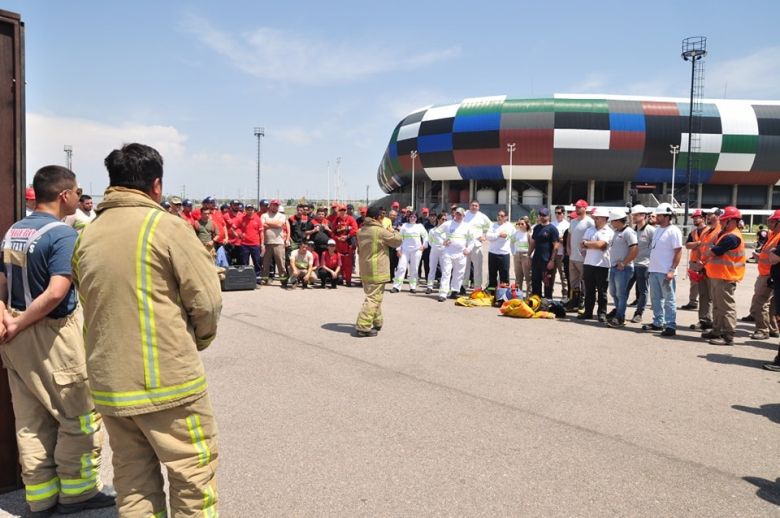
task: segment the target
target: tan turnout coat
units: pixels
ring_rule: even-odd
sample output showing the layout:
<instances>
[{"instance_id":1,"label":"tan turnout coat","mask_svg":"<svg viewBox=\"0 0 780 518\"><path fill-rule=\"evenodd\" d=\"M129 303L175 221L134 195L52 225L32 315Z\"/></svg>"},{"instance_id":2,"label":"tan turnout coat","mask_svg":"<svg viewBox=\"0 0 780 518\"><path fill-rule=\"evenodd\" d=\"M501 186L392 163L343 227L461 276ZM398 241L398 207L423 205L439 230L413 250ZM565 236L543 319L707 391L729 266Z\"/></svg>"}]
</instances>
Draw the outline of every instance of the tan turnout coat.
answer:
<instances>
[{"instance_id":1,"label":"tan turnout coat","mask_svg":"<svg viewBox=\"0 0 780 518\"><path fill-rule=\"evenodd\" d=\"M359 258L359 268L361 281L365 284L389 283L391 277L388 247L395 248L401 245L402 238L399 232L393 229L387 229L378 221L372 218L366 218L364 224L357 233L357 238Z\"/></svg>"}]
</instances>

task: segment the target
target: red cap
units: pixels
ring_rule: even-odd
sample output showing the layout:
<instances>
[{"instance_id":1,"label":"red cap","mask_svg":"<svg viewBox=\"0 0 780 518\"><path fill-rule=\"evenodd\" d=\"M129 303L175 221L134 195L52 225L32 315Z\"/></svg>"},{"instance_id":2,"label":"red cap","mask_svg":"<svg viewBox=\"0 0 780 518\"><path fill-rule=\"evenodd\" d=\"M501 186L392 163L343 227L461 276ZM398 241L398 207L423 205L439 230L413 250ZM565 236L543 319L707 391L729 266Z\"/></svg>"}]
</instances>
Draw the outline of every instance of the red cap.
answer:
<instances>
[{"instance_id":1,"label":"red cap","mask_svg":"<svg viewBox=\"0 0 780 518\"><path fill-rule=\"evenodd\" d=\"M572 211L569 213L569 217L573 219L577 218L577 214L576 211Z\"/></svg>"},{"instance_id":2,"label":"red cap","mask_svg":"<svg viewBox=\"0 0 780 518\"><path fill-rule=\"evenodd\" d=\"M277 206L281 204L279 199L272 199L269 204L270 205L277 205Z\"/></svg>"},{"instance_id":3,"label":"red cap","mask_svg":"<svg viewBox=\"0 0 780 518\"><path fill-rule=\"evenodd\" d=\"M28 187L25 191L25 200L35 200L36 198L34 190L32 187Z\"/></svg>"},{"instance_id":4,"label":"red cap","mask_svg":"<svg viewBox=\"0 0 780 518\"><path fill-rule=\"evenodd\" d=\"M421 209L421 213L424 214L429 214L429 208L425 207Z\"/></svg>"},{"instance_id":5,"label":"red cap","mask_svg":"<svg viewBox=\"0 0 780 518\"><path fill-rule=\"evenodd\" d=\"M780 209L778 209L773 212L773 214L769 217L769 221L776 220L780 220Z\"/></svg>"},{"instance_id":6,"label":"red cap","mask_svg":"<svg viewBox=\"0 0 780 518\"><path fill-rule=\"evenodd\" d=\"M400 204L398 201L393 201L391 205L391 207L399 208Z\"/></svg>"},{"instance_id":7,"label":"red cap","mask_svg":"<svg viewBox=\"0 0 780 518\"><path fill-rule=\"evenodd\" d=\"M367 212L368 207L366 206L362 206L359 208L359 212L362 214L366 214Z\"/></svg>"},{"instance_id":8,"label":"red cap","mask_svg":"<svg viewBox=\"0 0 780 518\"><path fill-rule=\"evenodd\" d=\"M723 221L733 219L741 219L741 213L736 207L732 206L728 206L724 208L723 213L719 218L720 221Z\"/></svg>"},{"instance_id":9,"label":"red cap","mask_svg":"<svg viewBox=\"0 0 780 518\"><path fill-rule=\"evenodd\" d=\"M574 205L575 205L576 208L588 208L589 205L588 204L585 200L579 199L581 200L577 200Z\"/></svg>"},{"instance_id":10,"label":"red cap","mask_svg":"<svg viewBox=\"0 0 780 518\"><path fill-rule=\"evenodd\" d=\"M703 217L703 214L701 209L698 209L694 211L691 217Z\"/></svg>"}]
</instances>

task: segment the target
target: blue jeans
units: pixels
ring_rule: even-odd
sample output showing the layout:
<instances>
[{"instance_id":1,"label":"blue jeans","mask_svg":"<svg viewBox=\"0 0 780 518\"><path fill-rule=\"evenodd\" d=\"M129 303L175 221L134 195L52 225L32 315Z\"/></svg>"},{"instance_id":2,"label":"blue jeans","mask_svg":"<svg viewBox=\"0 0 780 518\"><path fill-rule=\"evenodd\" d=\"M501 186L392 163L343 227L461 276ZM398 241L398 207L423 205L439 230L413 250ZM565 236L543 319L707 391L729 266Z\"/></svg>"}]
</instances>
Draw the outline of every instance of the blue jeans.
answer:
<instances>
[{"instance_id":1,"label":"blue jeans","mask_svg":"<svg viewBox=\"0 0 780 518\"><path fill-rule=\"evenodd\" d=\"M635 312L640 315L642 315L647 304L648 280L648 266L643 266L635 265L634 270L634 278L636 285L636 308ZM630 292L630 285L629 290Z\"/></svg>"},{"instance_id":2,"label":"blue jeans","mask_svg":"<svg viewBox=\"0 0 780 518\"><path fill-rule=\"evenodd\" d=\"M616 312L616 316L620 321L624 320L628 301L629 289L629 283L634 274L634 265L626 265L621 272L616 266L611 268L609 276L609 292L614 302Z\"/></svg>"},{"instance_id":3,"label":"blue jeans","mask_svg":"<svg viewBox=\"0 0 780 518\"><path fill-rule=\"evenodd\" d=\"M653 313L653 325L667 328L676 329L676 279L667 282L665 273L661 273L651 272L649 276L650 295Z\"/></svg>"}]
</instances>

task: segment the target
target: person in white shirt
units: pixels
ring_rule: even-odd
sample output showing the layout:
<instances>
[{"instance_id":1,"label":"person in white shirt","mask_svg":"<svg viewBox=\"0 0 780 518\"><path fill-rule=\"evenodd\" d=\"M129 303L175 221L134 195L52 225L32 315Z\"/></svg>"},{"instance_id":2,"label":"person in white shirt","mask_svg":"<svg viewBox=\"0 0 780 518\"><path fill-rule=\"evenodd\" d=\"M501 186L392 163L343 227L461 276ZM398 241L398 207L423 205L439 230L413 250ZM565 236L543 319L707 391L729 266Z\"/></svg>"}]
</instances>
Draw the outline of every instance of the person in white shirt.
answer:
<instances>
[{"instance_id":1,"label":"person in white shirt","mask_svg":"<svg viewBox=\"0 0 780 518\"><path fill-rule=\"evenodd\" d=\"M441 258L442 270L438 299L441 303L448 297L457 298L461 288L466 267L467 259L473 248L479 246L475 240L471 232L472 227L464 221L465 210L459 207L453 214L453 220L446 222L440 227L440 232L444 236L443 247L443 254Z\"/></svg>"},{"instance_id":2,"label":"person in white shirt","mask_svg":"<svg viewBox=\"0 0 780 518\"><path fill-rule=\"evenodd\" d=\"M511 250L514 260L515 283L519 289L524 289L527 293L531 292L532 286L531 265L529 253L529 239L530 235L528 222L523 219L519 219L515 225L516 229L510 239L511 243ZM523 282L525 282L525 288L523 288Z\"/></svg>"},{"instance_id":3,"label":"person in white shirt","mask_svg":"<svg viewBox=\"0 0 780 518\"><path fill-rule=\"evenodd\" d=\"M628 216L625 210L617 209L610 211L609 222L615 232L609 246L610 259L609 290L615 306L614 317L606 323L611 327L616 328L625 326L625 316L629 292L629 282L634 274L634 261L638 252L638 244L636 232L628 224Z\"/></svg>"},{"instance_id":4,"label":"person in white shirt","mask_svg":"<svg viewBox=\"0 0 780 518\"><path fill-rule=\"evenodd\" d=\"M490 228L486 234L486 238L489 243L488 264L488 291L495 292L496 287L498 286L497 282L508 285L511 253L511 237L514 232L513 226L507 219L507 213L503 210L499 210L497 214L498 221L492 224Z\"/></svg>"},{"instance_id":5,"label":"person in white shirt","mask_svg":"<svg viewBox=\"0 0 780 518\"><path fill-rule=\"evenodd\" d=\"M597 313L599 322L606 323L607 319L606 314L608 282L610 263L609 244L612 240L614 232L607 224L609 213L607 209L598 207L594 212L595 226L587 229L580 244L580 251L584 257L583 266L583 274L585 286L585 293L584 312L578 315L578 319L592 319L594 306L598 301Z\"/></svg>"},{"instance_id":6,"label":"person in white shirt","mask_svg":"<svg viewBox=\"0 0 780 518\"><path fill-rule=\"evenodd\" d=\"M486 242L486 234L489 229L492 222L486 215L479 210L480 206L479 201L473 200L470 204L469 210L464 214L464 222L472 227L472 232L475 242L475 246L469 255L466 268L466 272L473 276L473 281L472 288L482 288L483 278L482 279L483 267L483 251L482 244Z\"/></svg>"},{"instance_id":7,"label":"person in white shirt","mask_svg":"<svg viewBox=\"0 0 780 518\"><path fill-rule=\"evenodd\" d=\"M63 221L80 233L91 221L95 219L96 215L95 211L93 209L93 201L91 196L84 194L82 194L79 199L79 204L74 214L66 217Z\"/></svg>"},{"instance_id":8,"label":"person in white shirt","mask_svg":"<svg viewBox=\"0 0 780 518\"><path fill-rule=\"evenodd\" d=\"M676 332L676 270L681 258L683 244L681 230L671 223L675 212L669 203L661 203L655 211L657 226L651 245L650 262L648 267L650 292L653 314L653 323L641 326L644 331L661 331L661 336L674 336Z\"/></svg>"},{"instance_id":9,"label":"person in white shirt","mask_svg":"<svg viewBox=\"0 0 780 518\"><path fill-rule=\"evenodd\" d=\"M419 266L424 248L428 246L428 233L423 225L417 222L417 213L409 211L405 217L405 221L401 226L399 231L403 240L401 244L396 251L398 259L398 263L393 281L392 293L398 293L402 286L404 278L408 267L409 271L409 284L411 293L416 293L418 278Z\"/></svg>"},{"instance_id":10,"label":"person in white shirt","mask_svg":"<svg viewBox=\"0 0 780 518\"><path fill-rule=\"evenodd\" d=\"M434 280L436 279L437 268L442 269L441 258L443 251L443 243L445 238L442 232L442 226L447 220L447 214L441 212L437 218L437 225L429 231L429 240L428 244L430 249L428 274L426 286L426 294L431 294L433 289Z\"/></svg>"},{"instance_id":11,"label":"person in white shirt","mask_svg":"<svg viewBox=\"0 0 780 518\"><path fill-rule=\"evenodd\" d=\"M570 290L569 299L567 306L567 310L573 310L578 308L582 302L581 297L583 287L582 283L584 272L584 254L582 253L581 244L585 232L590 228L594 227L594 221L587 215L588 203L584 200L578 200L575 204L575 209L577 216L576 220L571 221L569 229L569 285Z\"/></svg>"},{"instance_id":12,"label":"person in white shirt","mask_svg":"<svg viewBox=\"0 0 780 518\"><path fill-rule=\"evenodd\" d=\"M561 280L561 295L564 299L569 297L569 291L568 280L564 263L565 246L561 242L555 257L555 269L552 274L554 276L552 281L554 286L556 271ZM569 229L570 224L566 217L566 213L563 206L559 205L555 207L555 217L552 223L556 228L560 237L562 242L564 233Z\"/></svg>"}]
</instances>

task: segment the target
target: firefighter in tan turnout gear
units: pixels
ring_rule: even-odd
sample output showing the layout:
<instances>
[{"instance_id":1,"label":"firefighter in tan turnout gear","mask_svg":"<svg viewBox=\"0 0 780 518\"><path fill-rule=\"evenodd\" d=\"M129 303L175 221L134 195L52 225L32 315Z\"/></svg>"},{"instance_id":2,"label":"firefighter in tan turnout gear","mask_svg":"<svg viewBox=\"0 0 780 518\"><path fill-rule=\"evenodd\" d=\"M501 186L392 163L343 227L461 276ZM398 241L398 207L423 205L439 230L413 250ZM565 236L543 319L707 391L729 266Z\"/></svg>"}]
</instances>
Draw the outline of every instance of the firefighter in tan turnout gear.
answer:
<instances>
[{"instance_id":1,"label":"firefighter in tan turnout gear","mask_svg":"<svg viewBox=\"0 0 780 518\"><path fill-rule=\"evenodd\" d=\"M0 276L0 356L8 374L15 416L16 433L29 516L50 516L55 510L65 514L114 505L114 497L103 492L99 474L102 438L101 419L90 397L84 355L84 346L76 294L71 281L71 256L78 233L60 220L73 213L78 202L76 179L71 170L58 166L45 166L37 172L33 181L36 202L35 211L9 229L3 240Z\"/></svg>"},{"instance_id":2,"label":"firefighter in tan turnout gear","mask_svg":"<svg viewBox=\"0 0 780 518\"><path fill-rule=\"evenodd\" d=\"M93 399L104 418L113 451L114 480L119 514L123 517L167 516L160 462L167 468L172 516L216 516L217 427L208 396L204 368L198 353L214 340L222 302L218 277L210 257L186 221L166 213L159 204L162 188L163 160L155 149L140 144L130 144L111 152L105 160L111 184L97 210L98 216L83 232L73 254L74 274L84 307L87 364Z\"/></svg>"}]
</instances>

